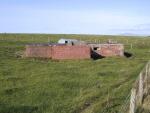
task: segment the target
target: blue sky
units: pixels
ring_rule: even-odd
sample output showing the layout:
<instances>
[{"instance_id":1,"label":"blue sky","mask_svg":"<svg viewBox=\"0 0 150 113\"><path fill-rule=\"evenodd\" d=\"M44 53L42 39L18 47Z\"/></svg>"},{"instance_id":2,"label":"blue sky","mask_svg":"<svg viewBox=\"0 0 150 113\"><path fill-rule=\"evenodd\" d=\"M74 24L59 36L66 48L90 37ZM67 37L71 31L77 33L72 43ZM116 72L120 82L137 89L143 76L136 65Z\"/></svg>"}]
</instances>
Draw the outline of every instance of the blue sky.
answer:
<instances>
[{"instance_id":1,"label":"blue sky","mask_svg":"<svg viewBox=\"0 0 150 113\"><path fill-rule=\"evenodd\" d=\"M0 0L0 32L15 33L53 33L76 34L122 34L126 33L137 34L150 34L150 12L149 14L150 8L150 0Z\"/></svg>"}]
</instances>

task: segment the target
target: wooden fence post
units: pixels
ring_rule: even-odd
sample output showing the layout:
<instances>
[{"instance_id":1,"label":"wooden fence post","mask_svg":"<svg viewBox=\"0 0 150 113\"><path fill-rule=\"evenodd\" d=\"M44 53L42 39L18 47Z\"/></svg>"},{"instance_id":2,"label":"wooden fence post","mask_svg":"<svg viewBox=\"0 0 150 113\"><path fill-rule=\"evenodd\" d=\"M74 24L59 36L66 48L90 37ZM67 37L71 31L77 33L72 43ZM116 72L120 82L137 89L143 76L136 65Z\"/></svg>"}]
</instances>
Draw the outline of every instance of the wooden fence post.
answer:
<instances>
[{"instance_id":1,"label":"wooden fence post","mask_svg":"<svg viewBox=\"0 0 150 113\"><path fill-rule=\"evenodd\" d=\"M48 44L50 41L49 36L48 38Z\"/></svg>"},{"instance_id":2,"label":"wooden fence post","mask_svg":"<svg viewBox=\"0 0 150 113\"><path fill-rule=\"evenodd\" d=\"M131 42L130 49L133 49L133 44Z\"/></svg>"},{"instance_id":3,"label":"wooden fence post","mask_svg":"<svg viewBox=\"0 0 150 113\"><path fill-rule=\"evenodd\" d=\"M148 76L150 76L150 62L149 60L148 67Z\"/></svg>"},{"instance_id":4,"label":"wooden fence post","mask_svg":"<svg viewBox=\"0 0 150 113\"><path fill-rule=\"evenodd\" d=\"M142 105L143 97L143 93L144 95L143 90L144 92L143 87L143 73L141 71L139 81L139 87L138 91L139 99L138 98L139 102L139 106Z\"/></svg>"},{"instance_id":5,"label":"wooden fence post","mask_svg":"<svg viewBox=\"0 0 150 113\"><path fill-rule=\"evenodd\" d=\"M136 109L136 89L134 87L131 91L130 105L129 113L135 113Z\"/></svg>"},{"instance_id":6,"label":"wooden fence post","mask_svg":"<svg viewBox=\"0 0 150 113\"><path fill-rule=\"evenodd\" d=\"M146 96L148 93L148 63L146 66L145 72L145 76L144 80L145 86L144 90L146 90L144 92Z\"/></svg>"},{"instance_id":7,"label":"wooden fence post","mask_svg":"<svg viewBox=\"0 0 150 113\"><path fill-rule=\"evenodd\" d=\"M149 61L147 68L148 66L147 71L147 93L149 93L150 85L150 80L149 82L150 78L150 63Z\"/></svg>"},{"instance_id":8,"label":"wooden fence post","mask_svg":"<svg viewBox=\"0 0 150 113\"><path fill-rule=\"evenodd\" d=\"M142 105L143 101L144 94L145 95L147 95L149 91L150 87L149 83L150 75L150 61L149 61L143 71L142 70L140 74L137 82L138 82L134 88L133 87L131 91L130 104L129 113L135 113L137 108L138 107L140 107ZM138 103L138 106L137 105Z\"/></svg>"}]
</instances>

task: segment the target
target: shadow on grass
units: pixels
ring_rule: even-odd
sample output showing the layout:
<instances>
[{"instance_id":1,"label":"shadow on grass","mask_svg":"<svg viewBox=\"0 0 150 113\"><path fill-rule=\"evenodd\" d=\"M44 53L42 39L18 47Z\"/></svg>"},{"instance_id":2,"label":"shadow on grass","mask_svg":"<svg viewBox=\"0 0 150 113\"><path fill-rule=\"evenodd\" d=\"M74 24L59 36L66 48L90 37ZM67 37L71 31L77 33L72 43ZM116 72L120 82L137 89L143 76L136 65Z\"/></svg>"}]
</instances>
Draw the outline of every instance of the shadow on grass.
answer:
<instances>
[{"instance_id":1,"label":"shadow on grass","mask_svg":"<svg viewBox=\"0 0 150 113\"><path fill-rule=\"evenodd\" d=\"M97 53L93 51L92 52L91 58L94 60L96 60L101 59L106 57L102 56ZM132 54L128 52L124 52L124 56L127 58L129 58L133 56Z\"/></svg>"},{"instance_id":2,"label":"shadow on grass","mask_svg":"<svg viewBox=\"0 0 150 113\"><path fill-rule=\"evenodd\" d=\"M38 111L38 107L34 106L10 106L6 104L0 103L0 113L35 113L36 112L37 113Z\"/></svg>"},{"instance_id":3,"label":"shadow on grass","mask_svg":"<svg viewBox=\"0 0 150 113\"><path fill-rule=\"evenodd\" d=\"M91 56L91 57L93 60L97 60L99 59L106 58L100 55L94 51L92 51Z\"/></svg>"}]
</instances>

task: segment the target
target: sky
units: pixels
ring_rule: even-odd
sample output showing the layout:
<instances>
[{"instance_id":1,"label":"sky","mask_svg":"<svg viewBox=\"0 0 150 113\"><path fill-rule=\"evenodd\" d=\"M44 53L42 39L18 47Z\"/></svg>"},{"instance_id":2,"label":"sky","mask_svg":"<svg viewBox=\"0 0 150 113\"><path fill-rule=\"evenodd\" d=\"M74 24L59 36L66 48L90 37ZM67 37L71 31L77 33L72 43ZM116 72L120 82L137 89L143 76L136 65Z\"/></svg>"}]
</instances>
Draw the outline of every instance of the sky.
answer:
<instances>
[{"instance_id":1,"label":"sky","mask_svg":"<svg viewBox=\"0 0 150 113\"><path fill-rule=\"evenodd\" d=\"M146 35L150 35L150 0L0 0L0 33L41 33L64 34L104 34L108 35L114 34L112 35L121 34L133 34Z\"/></svg>"}]
</instances>

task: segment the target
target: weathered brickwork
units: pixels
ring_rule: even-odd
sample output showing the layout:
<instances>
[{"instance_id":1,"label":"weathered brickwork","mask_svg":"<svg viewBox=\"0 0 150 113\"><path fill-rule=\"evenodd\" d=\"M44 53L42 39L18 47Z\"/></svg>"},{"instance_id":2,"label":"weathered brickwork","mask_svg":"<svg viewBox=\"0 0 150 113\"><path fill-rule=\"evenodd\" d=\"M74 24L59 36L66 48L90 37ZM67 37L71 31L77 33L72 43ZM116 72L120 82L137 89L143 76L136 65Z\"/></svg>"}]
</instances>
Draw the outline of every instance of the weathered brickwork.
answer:
<instances>
[{"instance_id":1,"label":"weathered brickwork","mask_svg":"<svg viewBox=\"0 0 150 113\"><path fill-rule=\"evenodd\" d=\"M114 56L124 56L124 45L122 44L92 44L74 45L51 44L53 45L27 45L26 47L25 56L28 57L33 57L50 58L55 60L72 59L90 59L92 55L92 58L94 58L93 55L93 51L95 56L96 55L105 57Z\"/></svg>"},{"instance_id":2,"label":"weathered brickwork","mask_svg":"<svg viewBox=\"0 0 150 113\"><path fill-rule=\"evenodd\" d=\"M102 56L106 57L113 56L124 56L124 46L121 44L101 44L101 47L97 49L99 50L95 51Z\"/></svg>"},{"instance_id":3,"label":"weathered brickwork","mask_svg":"<svg viewBox=\"0 0 150 113\"><path fill-rule=\"evenodd\" d=\"M47 46L27 45L26 47L25 56L28 57L35 57L46 58L50 58L58 60L61 59L59 60L64 59L90 59L91 57L91 50L89 46L83 45L67 46L69 45L51 45Z\"/></svg>"},{"instance_id":4,"label":"weathered brickwork","mask_svg":"<svg viewBox=\"0 0 150 113\"><path fill-rule=\"evenodd\" d=\"M52 59L90 59L91 57L91 48L89 46L83 45L69 46L63 45L65 46L53 46L52 49L53 53L52 55Z\"/></svg>"},{"instance_id":5,"label":"weathered brickwork","mask_svg":"<svg viewBox=\"0 0 150 113\"><path fill-rule=\"evenodd\" d=\"M100 55L101 56L107 57L112 56L124 56L124 45L122 44L90 44L88 45L92 48L92 52L93 51Z\"/></svg>"},{"instance_id":6,"label":"weathered brickwork","mask_svg":"<svg viewBox=\"0 0 150 113\"><path fill-rule=\"evenodd\" d=\"M26 47L25 56L28 57L34 57L47 58L51 58L52 56L52 46L48 46L38 45L27 45Z\"/></svg>"}]
</instances>

